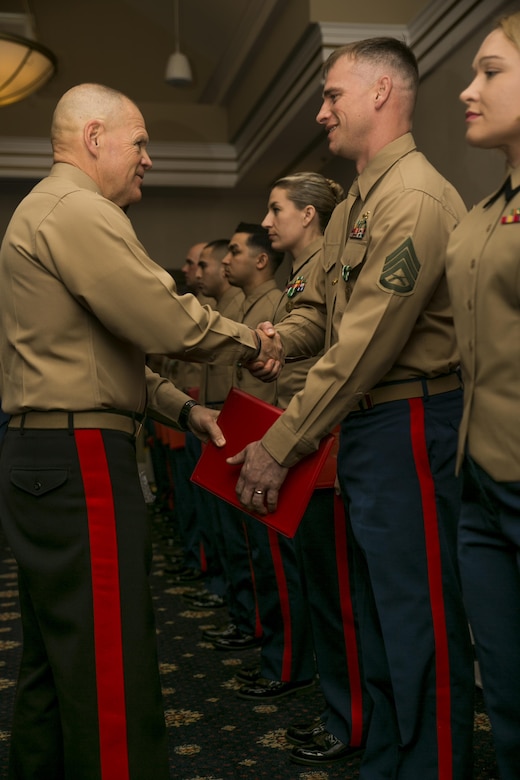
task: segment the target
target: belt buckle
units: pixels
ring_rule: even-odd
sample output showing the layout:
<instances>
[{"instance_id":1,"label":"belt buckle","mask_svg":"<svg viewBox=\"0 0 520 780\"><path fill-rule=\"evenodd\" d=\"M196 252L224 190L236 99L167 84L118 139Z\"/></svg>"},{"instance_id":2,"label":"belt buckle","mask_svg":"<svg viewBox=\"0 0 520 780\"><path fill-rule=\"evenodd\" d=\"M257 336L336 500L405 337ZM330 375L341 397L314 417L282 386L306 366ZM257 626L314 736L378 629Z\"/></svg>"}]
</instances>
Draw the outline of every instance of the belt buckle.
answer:
<instances>
[{"instance_id":1,"label":"belt buckle","mask_svg":"<svg viewBox=\"0 0 520 780\"><path fill-rule=\"evenodd\" d=\"M373 409L375 405L373 401L372 396L370 393L365 393L363 396L362 401L365 406L366 409L369 410Z\"/></svg>"}]
</instances>

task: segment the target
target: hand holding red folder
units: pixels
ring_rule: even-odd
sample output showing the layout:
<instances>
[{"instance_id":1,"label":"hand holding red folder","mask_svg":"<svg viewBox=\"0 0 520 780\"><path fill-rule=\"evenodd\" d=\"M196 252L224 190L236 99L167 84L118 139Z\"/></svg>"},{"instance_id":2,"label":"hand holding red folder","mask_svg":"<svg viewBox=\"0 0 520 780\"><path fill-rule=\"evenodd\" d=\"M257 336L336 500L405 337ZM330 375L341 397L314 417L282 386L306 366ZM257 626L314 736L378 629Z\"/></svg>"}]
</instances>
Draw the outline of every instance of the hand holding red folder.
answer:
<instances>
[{"instance_id":1,"label":"hand holding red folder","mask_svg":"<svg viewBox=\"0 0 520 780\"><path fill-rule=\"evenodd\" d=\"M243 465L236 486L236 492L239 499L245 508L263 515L277 510L279 491L288 473L288 469L279 465L275 459L268 453L259 441L250 443L239 453L226 460L229 465Z\"/></svg>"},{"instance_id":2,"label":"hand holding red folder","mask_svg":"<svg viewBox=\"0 0 520 780\"><path fill-rule=\"evenodd\" d=\"M332 434L324 437L318 450L307 456L288 470L277 465L278 473L273 482L267 484L274 492L267 498L272 504L279 487L278 502L275 511L267 511L264 504L265 494L255 494L255 501L250 503L254 489L264 490L263 483L267 472L254 471L253 477L260 480L250 487L247 479L249 495L243 495L248 505L241 504L237 495L237 483L241 476L241 463L233 465L234 457L251 444L251 454L259 448L270 457L259 441L267 430L282 414L282 410L237 389L232 388L217 419L226 439L225 447L219 448L210 443L205 446L191 477L193 482L255 517L290 538L294 535L314 489L317 485L335 440ZM329 474L327 485L332 486ZM282 472L288 475L283 480Z\"/></svg>"}]
</instances>

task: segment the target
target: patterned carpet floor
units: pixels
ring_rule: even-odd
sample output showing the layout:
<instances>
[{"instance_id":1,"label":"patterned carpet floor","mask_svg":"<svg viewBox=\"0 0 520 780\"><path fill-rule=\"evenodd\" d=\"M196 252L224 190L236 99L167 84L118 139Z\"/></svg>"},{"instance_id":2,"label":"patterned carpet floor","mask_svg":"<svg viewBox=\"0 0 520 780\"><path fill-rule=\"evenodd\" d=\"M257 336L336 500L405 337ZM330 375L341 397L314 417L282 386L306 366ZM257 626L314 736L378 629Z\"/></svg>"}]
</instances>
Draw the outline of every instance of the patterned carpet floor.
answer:
<instances>
[{"instance_id":1,"label":"patterned carpet floor","mask_svg":"<svg viewBox=\"0 0 520 780\"><path fill-rule=\"evenodd\" d=\"M172 780L355 780L358 776L359 759L348 760L323 768L301 767L289 761L291 746L285 739L285 729L290 722L311 720L322 711L323 699L318 687L309 694L282 698L271 703L258 704L236 698L235 693L239 686L235 673L239 667L253 664L260 651L220 652L202 640L201 631L207 628L224 625L227 617L225 609L201 610L190 608L181 594L194 589L187 586L174 586L172 580L163 569L165 547L163 522L155 517L153 521L154 539L154 563L151 581L156 607L160 663L170 747ZM21 642L16 580L16 565L0 531L0 779L6 779L10 721ZM475 727L474 780L493 780L498 778L488 719L483 706L481 694L477 688Z\"/></svg>"}]
</instances>

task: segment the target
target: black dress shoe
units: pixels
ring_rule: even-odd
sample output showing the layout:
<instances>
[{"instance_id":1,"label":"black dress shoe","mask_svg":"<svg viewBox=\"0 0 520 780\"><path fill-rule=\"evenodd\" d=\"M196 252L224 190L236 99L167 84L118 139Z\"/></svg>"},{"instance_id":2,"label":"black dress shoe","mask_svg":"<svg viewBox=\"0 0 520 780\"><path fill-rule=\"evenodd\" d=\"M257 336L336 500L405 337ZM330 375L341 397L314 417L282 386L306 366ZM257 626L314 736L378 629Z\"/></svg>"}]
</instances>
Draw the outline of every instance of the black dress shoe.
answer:
<instances>
[{"instance_id":1,"label":"black dress shoe","mask_svg":"<svg viewBox=\"0 0 520 780\"><path fill-rule=\"evenodd\" d=\"M257 664L238 670L235 674L235 677L241 682L247 683L249 684L254 683L261 677L261 673L260 666Z\"/></svg>"},{"instance_id":2,"label":"black dress shoe","mask_svg":"<svg viewBox=\"0 0 520 780\"><path fill-rule=\"evenodd\" d=\"M235 636L216 638L212 640L216 650L245 650L257 647L261 644L261 638L258 638L253 635L245 634L239 631Z\"/></svg>"},{"instance_id":3,"label":"black dress shoe","mask_svg":"<svg viewBox=\"0 0 520 780\"><path fill-rule=\"evenodd\" d=\"M216 639L225 638L237 637L241 636L241 631L240 633L234 624L230 624L224 628L216 629L208 629L204 631L202 635L204 639L212 641Z\"/></svg>"},{"instance_id":4,"label":"black dress shoe","mask_svg":"<svg viewBox=\"0 0 520 780\"><path fill-rule=\"evenodd\" d=\"M238 697L244 699L262 701L277 699L292 694L307 692L314 688L315 680L309 680L301 682L286 682L268 679L261 677L254 683L248 684L241 687L237 694Z\"/></svg>"},{"instance_id":5,"label":"black dress shoe","mask_svg":"<svg viewBox=\"0 0 520 780\"><path fill-rule=\"evenodd\" d=\"M204 579L206 575L200 570L188 567L184 567L177 572L173 574L172 578L174 582L181 584L186 583L196 582ZM167 571L166 566L164 571Z\"/></svg>"},{"instance_id":6,"label":"black dress shoe","mask_svg":"<svg viewBox=\"0 0 520 780\"><path fill-rule=\"evenodd\" d=\"M317 736L325 731L325 725L319 717L310 722L304 723L296 723L289 726L286 731L286 738L292 745L305 745L313 741Z\"/></svg>"},{"instance_id":7,"label":"black dress shoe","mask_svg":"<svg viewBox=\"0 0 520 780\"><path fill-rule=\"evenodd\" d=\"M356 747L352 747L343 743L329 732L324 730L321 734L317 735L311 743L303 746L296 747L290 752L290 760L301 765L320 766L330 764L342 760L355 757L363 752L364 748Z\"/></svg>"},{"instance_id":8,"label":"black dress shoe","mask_svg":"<svg viewBox=\"0 0 520 780\"><path fill-rule=\"evenodd\" d=\"M188 601L198 600L201 598L205 598L210 595L210 592L204 588L190 591L182 594L183 598Z\"/></svg>"},{"instance_id":9,"label":"black dress shoe","mask_svg":"<svg viewBox=\"0 0 520 780\"><path fill-rule=\"evenodd\" d=\"M197 599L190 600L190 606L201 609L209 609L220 608L226 606L226 601L220 596L216 594L206 594L208 595L201 596Z\"/></svg>"}]
</instances>

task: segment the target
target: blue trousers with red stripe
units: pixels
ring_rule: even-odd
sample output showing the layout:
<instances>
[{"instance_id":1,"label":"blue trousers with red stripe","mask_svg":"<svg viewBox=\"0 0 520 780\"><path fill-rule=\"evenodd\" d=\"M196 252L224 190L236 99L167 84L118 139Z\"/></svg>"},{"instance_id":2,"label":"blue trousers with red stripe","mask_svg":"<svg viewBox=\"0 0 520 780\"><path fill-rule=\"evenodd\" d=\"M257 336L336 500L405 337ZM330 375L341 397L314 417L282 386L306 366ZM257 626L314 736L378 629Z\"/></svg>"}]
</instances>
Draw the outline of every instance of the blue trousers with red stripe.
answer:
<instances>
[{"instance_id":1,"label":"blue trousers with red stripe","mask_svg":"<svg viewBox=\"0 0 520 780\"><path fill-rule=\"evenodd\" d=\"M332 488L315 489L295 537L295 547L308 606L321 689L327 706L321 717L327 730L344 743L356 747L364 745L370 719L371 703L365 689L358 633L358 624L351 592L352 583L350 546L347 539L344 508L341 496L335 496Z\"/></svg>"},{"instance_id":2,"label":"blue trousers with red stripe","mask_svg":"<svg viewBox=\"0 0 520 780\"><path fill-rule=\"evenodd\" d=\"M245 515L251 546L251 555L256 588L259 615L262 628L261 673L264 678L288 682L301 682L313 679L316 673L311 627L304 585L299 570L293 540L285 537L251 516Z\"/></svg>"},{"instance_id":3,"label":"blue trousers with red stripe","mask_svg":"<svg viewBox=\"0 0 520 780\"><path fill-rule=\"evenodd\" d=\"M424 398L383 403L368 411L350 413L341 427L338 472L348 517L347 528L353 554L353 593L359 617L361 648L366 685L374 705L359 780L469 780L472 775L472 749L474 689L472 648L462 599L457 562L457 530L460 508L460 482L454 475L457 430L461 412L461 393L457 391Z\"/></svg>"},{"instance_id":4,"label":"blue trousers with red stripe","mask_svg":"<svg viewBox=\"0 0 520 780\"><path fill-rule=\"evenodd\" d=\"M147 515L139 482L133 437L116 431L84 430L30 431L9 430L5 437L0 458L0 515L7 540L18 563L21 611L24 641L12 727L9 779L99 780L166 780L169 776L165 725L157 658L154 619L148 580L151 552Z\"/></svg>"}]
</instances>

